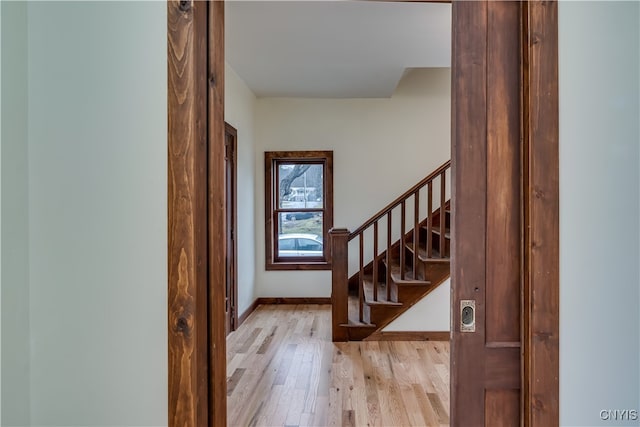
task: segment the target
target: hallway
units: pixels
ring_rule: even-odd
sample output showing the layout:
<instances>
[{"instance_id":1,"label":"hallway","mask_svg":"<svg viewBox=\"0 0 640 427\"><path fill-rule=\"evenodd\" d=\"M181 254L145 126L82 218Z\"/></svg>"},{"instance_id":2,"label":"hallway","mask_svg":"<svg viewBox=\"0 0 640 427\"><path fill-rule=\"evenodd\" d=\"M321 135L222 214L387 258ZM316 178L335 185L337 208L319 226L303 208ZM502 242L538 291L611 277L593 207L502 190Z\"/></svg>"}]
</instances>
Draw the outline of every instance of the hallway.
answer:
<instances>
[{"instance_id":1,"label":"hallway","mask_svg":"<svg viewBox=\"0 0 640 427\"><path fill-rule=\"evenodd\" d=\"M228 424L234 426L447 426L449 422L449 343L420 341L402 342L383 341L338 343L331 343L331 305L260 305L240 328L227 337Z\"/></svg>"}]
</instances>

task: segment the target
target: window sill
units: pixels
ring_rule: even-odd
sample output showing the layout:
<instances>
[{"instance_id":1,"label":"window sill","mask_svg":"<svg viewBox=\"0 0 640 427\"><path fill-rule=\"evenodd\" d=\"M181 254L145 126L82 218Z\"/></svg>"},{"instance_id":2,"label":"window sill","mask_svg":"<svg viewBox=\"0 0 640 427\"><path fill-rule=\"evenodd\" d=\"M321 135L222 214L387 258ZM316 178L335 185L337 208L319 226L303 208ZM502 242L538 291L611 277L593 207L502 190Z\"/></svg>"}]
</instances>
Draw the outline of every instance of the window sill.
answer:
<instances>
[{"instance_id":1,"label":"window sill","mask_svg":"<svg viewBox=\"0 0 640 427\"><path fill-rule=\"evenodd\" d=\"M326 270L331 270L331 264L327 262L307 262L303 263L297 262L279 262L275 263L267 263L265 267L267 271L303 271Z\"/></svg>"}]
</instances>

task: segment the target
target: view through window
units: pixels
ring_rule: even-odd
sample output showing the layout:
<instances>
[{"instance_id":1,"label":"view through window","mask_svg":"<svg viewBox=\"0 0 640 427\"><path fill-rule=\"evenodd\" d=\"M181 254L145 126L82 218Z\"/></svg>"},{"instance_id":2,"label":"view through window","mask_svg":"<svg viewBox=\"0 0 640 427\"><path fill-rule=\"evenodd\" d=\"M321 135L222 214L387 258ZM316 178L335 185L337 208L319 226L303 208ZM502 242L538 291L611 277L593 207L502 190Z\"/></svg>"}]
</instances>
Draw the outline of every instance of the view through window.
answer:
<instances>
[{"instance_id":1,"label":"view through window","mask_svg":"<svg viewBox=\"0 0 640 427\"><path fill-rule=\"evenodd\" d=\"M267 267L284 269L313 268L328 268L328 249L325 244L328 231L332 225L332 151L297 151L295 152L265 152L266 169L269 180L267 184L267 226Z\"/></svg>"}]
</instances>

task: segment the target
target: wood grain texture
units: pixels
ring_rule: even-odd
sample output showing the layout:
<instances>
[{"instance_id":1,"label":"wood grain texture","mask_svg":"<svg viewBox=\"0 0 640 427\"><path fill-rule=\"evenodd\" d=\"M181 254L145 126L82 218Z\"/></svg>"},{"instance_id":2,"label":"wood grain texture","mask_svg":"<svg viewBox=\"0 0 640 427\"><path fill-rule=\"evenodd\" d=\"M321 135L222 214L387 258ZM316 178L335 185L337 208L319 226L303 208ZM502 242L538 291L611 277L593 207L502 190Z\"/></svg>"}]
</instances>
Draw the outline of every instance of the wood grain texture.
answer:
<instances>
[{"instance_id":1,"label":"wood grain texture","mask_svg":"<svg viewBox=\"0 0 640 427\"><path fill-rule=\"evenodd\" d=\"M486 424L546 426L558 424L557 400L558 332L557 300L558 221L557 211L557 26L554 2L515 3L511 2L454 2L453 110L454 176L454 236L464 235L464 239L453 239L454 334L452 344L452 425L469 426ZM476 300L476 333L459 333L459 308L456 304L462 299ZM484 368L482 375L474 374L472 365L480 363ZM470 189L487 198L485 204L469 193ZM494 408L504 408L506 415L496 415ZM484 248L484 254L478 254L478 248ZM484 272L478 261L484 261Z\"/></svg>"},{"instance_id":2,"label":"wood grain texture","mask_svg":"<svg viewBox=\"0 0 640 427\"><path fill-rule=\"evenodd\" d=\"M449 422L449 346L448 342L401 341L332 343L329 305L261 305L245 323L228 337L227 372L229 425L238 426L252 425L261 426L447 426Z\"/></svg>"},{"instance_id":3,"label":"wood grain texture","mask_svg":"<svg viewBox=\"0 0 640 427\"><path fill-rule=\"evenodd\" d=\"M207 4L203 2L185 2L171 1L167 3L168 35L168 324L168 384L168 421L170 426L209 426L208 402L210 374L208 356L209 346L207 271L207 124L206 120L207 112ZM221 324L224 329L224 318Z\"/></svg>"},{"instance_id":4,"label":"wood grain texture","mask_svg":"<svg viewBox=\"0 0 640 427\"><path fill-rule=\"evenodd\" d=\"M488 3L484 1L471 2L454 0L452 7L453 16L452 77L452 173L453 181L451 205L453 214L451 270L453 301L452 312L452 333L451 350L453 357L451 368L451 425L459 427L481 426L484 422L484 385L483 371L477 368L484 343L484 331L486 267L486 155L486 132L487 84L486 77L487 25ZM476 333L460 333L460 300L476 300Z\"/></svg>"},{"instance_id":5,"label":"wood grain texture","mask_svg":"<svg viewBox=\"0 0 640 427\"><path fill-rule=\"evenodd\" d=\"M452 426L499 425L520 424L521 350L521 312L520 307L521 285L524 274L521 261L523 227L521 218L522 172L521 122L522 118L520 82L521 4L517 2L489 2L454 2L455 23L462 27L454 29L454 73L457 77L454 86L454 139L455 147L454 236L464 236L454 240L453 268L454 314L452 389ZM460 332L460 300L474 300L476 305L476 331L467 333ZM505 406L515 418L502 423L492 409ZM470 88L466 85L472 80L479 88ZM515 407L513 397L514 389L517 397Z\"/></svg>"},{"instance_id":6,"label":"wood grain texture","mask_svg":"<svg viewBox=\"0 0 640 427\"><path fill-rule=\"evenodd\" d=\"M209 251L208 263L209 281L209 296L208 319L210 326L209 349L210 379L209 408L209 421L212 426L226 426L226 376L222 375L226 370L226 332L225 327L226 317L225 313L226 245L226 226L225 139L224 101L224 2L220 1L205 2L208 6L208 73L203 76L207 85L208 109L207 121L209 146L208 155L208 203L207 212L209 229L207 234Z\"/></svg>"},{"instance_id":7,"label":"wood grain texture","mask_svg":"<svg viewBox=\"0 0 640 427\"><path fill-rule=\"evenodd\" d=\"M239 324L237 303L238 299L238 272L237 233L237 129L225 122L225 193L226 199L225 203L226 221L225 233L226 237L226 277L225 281L226 287L226 296L228 303L224 305L227 311L226 318L226 334L238 328L238 322Z\"/></svg>"},{"instance_id":8,"label":"wood grain texture","mask_svg":"<svg viewBox=\"0 0 640 427\"><path fill-rule=\"evenodd\" d=\"M520 213L521 186L520 101L520 57L514 53L520 50L520 5L516 2L500 2L500 7L488 7L487 90L487 201L486 247L487 252L486 281L486 342L520 342L521 250L521 217Z\"/></svg>"},{"instance_id":9,"label":"wood grain texture","mask_svg":"<svg viewBox=\"0 0 640 427\"><path fill-rule=\"evenodd\" d=\"M331 296L332 306L332 337L333 341L346 341L348 338L348 334L343 325L349 323L348 310L349 291L348 288L348 248L349 230L345 229L332 229L329 233L333 260L332 267L332 292Z\"/></svg>"},{"instance_id":10,"label":"wood grain texture","mask_svg":"<svg viewBox=\"0 0 640 427\"><path fill-rule=\"evenodd\" d=\"M559 158L558 148L559 134L558 91L558 35L557 2L532 1L525 4L523 24L526 29L523 53L525 67L523 89L525 120L524 136L527 149L528 166L524 184L525 192L524 205L525 223L528 233L525 237L525 262L528 273L525 278L524 307L524 317L529 320L524 335L525 356L523 370L525 426L559 426Z\"/></svg>"},{"instance_id":11,"label":"wood grain texture","mask_svg":"<svg viewBox=\"0 0 640 427\"><path fill-rule=\"evenodd\" d=\"M520 396L518 390L487 390L485 396L485 426L496 427L511 427L518 426L520 422Z\"/></svg>"},{"instance_id":12,"label":"wood grain texture","mask_svg":"<svg viewBox=\"0 0 640 427\"><path fill-rule=\"evenodd\" d=\"M303 304L307 305L314 304L331 304L331 297L259 297L257 300L257 304L261 305L272 304L296 304L294 305Z\"/></svg>"},{"instance_id":13,"label":"wood grain texture","mask_svg":"<svg viewBox=\"0 0 640 427\"><path fill-rule=\"evenodd\" d=\"M450 331L377 331L364 340L367 341L443 341L448 342L450 339Z\"/></svg>"}]
</instances>

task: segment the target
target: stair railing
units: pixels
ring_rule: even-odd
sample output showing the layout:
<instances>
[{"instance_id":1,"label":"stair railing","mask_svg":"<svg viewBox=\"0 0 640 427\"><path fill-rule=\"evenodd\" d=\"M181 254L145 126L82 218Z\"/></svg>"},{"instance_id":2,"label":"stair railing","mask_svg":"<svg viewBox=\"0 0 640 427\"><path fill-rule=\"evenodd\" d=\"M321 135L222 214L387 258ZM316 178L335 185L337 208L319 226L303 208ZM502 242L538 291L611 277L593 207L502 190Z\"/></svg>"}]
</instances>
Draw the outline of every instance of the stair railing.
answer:
<instances>
[{"instance_id":1,"label":"stair railing","mask_svg":"<svg viewBox=\"0 0 640 427\"><path fill-rule=\"evenodd\" d=\"M386 249L383 253L386 258L386 300L391 301L391 266L392 249L395 249L392 241L393 211L400 206L400 238L398 242L398 252L400 267L400 277L403 281L406 277L406 254L404 248L404 242L411 234L413 247L412 271L413 279L417 277L416 267L418 263L419 233L420 224L426 220L427 231L426 236L426 257L431 258L445 256L445 216L443 211L439 216L439 254L434 254L432 241L433 225L431 219L434 215L433 192L434 181L439 178L440 190L440 199L438 208L445 207L447 184L447 173L452 163L449 160L373 216L352 232L346 229L333 229L329 231L332 256L332 295L333 317L333 341L343 341L348 338L341 325L345 325L349 322L348 313L348 243L357 238L359 239L358 288L359 301L358 308L358 319L362 323L364 306L365 246L364 234L373 226L373 251L372 262L373 301L379 301L378 289L379 279L379 265L383 258L379 251L379 222L386 218ZM413 211L412 231L406 232L406 206L413 197ZM426 186L427 208L424 218L420 217L420 193Z\"/></svg>"}]
</instances>

